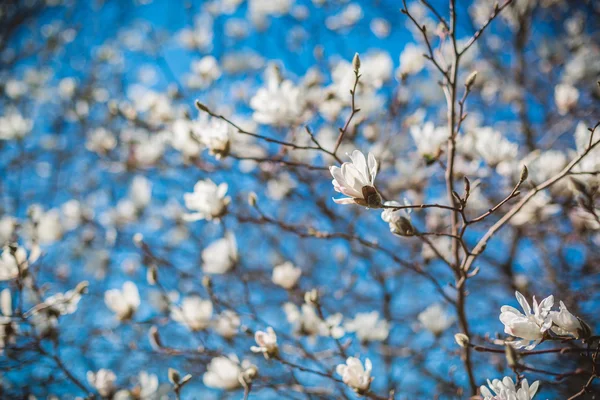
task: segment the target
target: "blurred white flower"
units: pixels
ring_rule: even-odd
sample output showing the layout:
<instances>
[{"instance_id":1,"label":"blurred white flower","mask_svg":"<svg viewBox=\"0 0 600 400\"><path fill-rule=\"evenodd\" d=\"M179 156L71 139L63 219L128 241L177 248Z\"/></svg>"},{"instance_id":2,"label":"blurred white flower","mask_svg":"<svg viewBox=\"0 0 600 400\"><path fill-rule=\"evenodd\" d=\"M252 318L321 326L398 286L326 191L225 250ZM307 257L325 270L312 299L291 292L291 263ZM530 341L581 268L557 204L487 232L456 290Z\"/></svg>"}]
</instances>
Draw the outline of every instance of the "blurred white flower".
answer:
<instances>
[{"instance_id":1,"label":"blurred white flower","mask_svg":"<svg viewBox=\"0 0 600 400\"><path fill-rule=\"evenodd\" d=\"M240 387L244 372L250 369L255 369L257 368L245 360L240 364L239 359L234 355L227 356L221 356L213 358L208 365L206 371L203 376L203 382L207 387L225 390L234 390Z\"/></svg>"},{"instance_id":2,"label":"blurred white flower","mask_svg":"<svg viewBox=\"0 0 600 400\"><path fill-rule=\"evenodd\" d=\"M228 155L230 149L232 137L234 133L232 126L224 120L202 113L196 121L192 125L192 135L209 150L209 153L219 159Z\"/></svg>"},{"instance_id":3,"label":"blurred white flower","mask_svg":"<svg viewBox=\"0 0 600 400\"><path fill-rule=\"evenodd\" d=\"M288 322L293 325L293 330L299 334L314 337L318 336L331 337L338 339L342 337L345 333L344 329L340 326L343 316L339 313L328 316L325 321L320 318L314 306L307 304L303 304L300 309L294 304L289 302L284 304L283 308Z\"/></svg>"},{"instance_id":4,"label":"blurred white flower","mask_svg":"<svg viewBox=\"0 0 600 400\"><path fill-rule=\"evenodd\" d=\"M424 56L425 53L423 49L417 45L412 43L408 43L404 48L400 55L400 59L399 61L400 65L397 71L397 76L402 77L407 75L411 75L419 73L425 65L426 60Z\"/></svg>"},{"instance_id":5,"label":"blurred white flower","mask_svg":"<svg viewBox=\"0 0 600 400\"><path fill-rule=\"evenodd\" d=\"M65 315L72 314L76 311L80 300L81 300L83 290L82 288L87 286L87 282L85 282L85 286L78 285L77 289L70 290L64 293L57 293L45 299L43 305L57 312L61 315Z\"/></svg>"},{"instance_id":6,"label":"blurred white flower","mask_svg":"<svg viewBox=\"0 0 600 400\"><path fill-rule=\"evenodd\" d=\"M101 369L96 372L90 371L87 372L87 379L90 384L95 388L102 397L109 397L115 391L116 387L115 388L116 375L111 370L105 369Z\"/></svg>"},{"instance_id":7,"label":"blurred white flower","mask_svg":"<svg viewBox=\"0 0 600 400\"><path fill-rule=\"evenodd\" d=\"M211 300L203 300L200 296L193 295L183 299L180 307L174 306L171 307L171 316L173 320L186 326L193 331L197 331L205 329L209 326L213 311L213 306Z\"/></svg>"},{"instance_id":8,"label":"blurred white flower","mask_svg":"<svg viewBox=\"0 0 600 400\"><path fill-rule=\"evenodd\" d=\"M60 214L58 209L51 209L45 212L40 205L35 204L30 207L28 211L30 219L25 226L25 231L31 241L44 245L49 245L61 239L63 235L63 228L60 219Z\"/></svg>"},{"instance_id":9,"label":"blurred white flower","mask_svg":"<svg viewBox=\"0 0 600 400\"><path fill-rule=\"evenodd\" d=\"M139 399L144 400L149 398L156 393L159 387L159 381L157 375L149 373L145 371L141 371L138 376L139 390Z\"/></svg>"},{"instance_id":10,"label":"blurred white flower","mask_svg":"<svg viewBox=\"0 0 600 400\"><path fill-rule=\"evenodd\" d=\"M0 309L1 313L0 318L0 355L2 355L5 347L9 344L16 344L16 335L19 333L18 326L12 317L12 303L11 292L8 287L0 292Z\"/></svg>"},{"instance_id":11,"label":"blurred white flower","mask_svg":"<svg viewBox=\"0 0 600 400\"><path fill-rule=\"evenodd\" d=\"M184 193L184 199L186 207L195 213L184 214L185 221L195 221L203 219L210 220L217 220L224 215L230 202L230 197L226 195L228 187L227 183L222 183L217 186L211 179L200 180L195 184L193 193Z\"/></svg>"},{"instance_id":12,"label":"blurred white flower","mask_svg":"<svg viewBox=\"0 0 600 400\"><path fill-rule=\"evenodd\" d=\"M210 274L224 274L234 267L238 260L237 244L234 234L230 232L226 232L224 237L215 241L210 244L203 250L201 255L202 261L202 268L205 273Z\"/></svg>"},{"instance_id":13,"label":"blurred white flower","mask_svg":"<svg viewBox=\"0 0 600 400\"><path fill-rule=\"evenodd\" d=\"M181 118L174 121L171 127L171 131L172 135L171 140L171 146L183 154L185 161L198 156L204 145L201 143L199 138L192 136L195 122Z\"/></svg>"},{"instance_id":14,"label":"blurred white flower","mask_svg":"<svg viewBox=\"0 0 600 400\"><path fill-rule=\"evenodd\" d=\"M555 88L554 93L554 97L557 108L560 114L563 115L567 114L568 112L576 106L579 98L579 93L578 89L568 84L558 84Z\"/></svg>"},{"instance_id":15,"label":"blurred white flower","mask_svg":"<svg viewBox=\"0 0 600 400\"><path fill-rule=\"evenodd\" d=\"M489 388L485 386L480 386L480 391L485 400L532 400L537 391L539 386L539 381L534 382L530 387L527 380L528 379L523 379L518 390L513 381L510 377L504 377L501 381L495 378L493 381L487 380Z\"/></svg>"},{"instance_id":16,"label":"blurred white flower","mask_svg":"<svg viewBox=\"0 0 600 400\"><path fill-rule=\"evenodd\" d=\"M85 146L88 151L94 152L100 155L103 155L109 152L116 147L117 141L114 135L104 127L98 127L91 131L88 135Z\"/></svg>"},{"instance_id":17,"label":"blurred white flower","mask_svg":"<svg viewBox=\"0 0 600 400\"><path fill-rule=\"evenodd\" d=\"M552 198L545 192L539 192L528 202L511 218L510 223L516 226L524 226L530 223L545 221L550 217L560 212L562 207L558 204L552 204Z\"/></svg>"},{"instance_id":18,"label":"blurred white flower","mask_svg":"<svg viewBox=\"0 0 600 400\"><path fill-rule=\"evenodd\" d=\"M381 197L375 188L374 183L378 170L378 165L377 161L372 153L368 153L368 162L363 153L355 149L350 157L353 162L344 162L341 168L336 166L331 166L330 171L333 177L332 183L335 191L344 194L348 198L332 199L338 204L357 204L369 207L379 207L381 204Z\"/></svg>"},{"instance_id":19,"label":"blurred white flower","mask_svg":"<svg viewBox=\"0 0 600 400\"><path fill-rule=\"evenodd\" d=\"M140 175L138 175L133 178L129 191L129 197L136 209L141 210L145 208L149 204L151 200L152 190L152 183L148 179Z\"/></svg>"},{"instance_id":20,"label":"blurred white flower","mask_svg":"<svg viewBox=\"0 0 600 400\"><path fill-rule=\"evenodd\" d=\"M582 327L581 323L578 318L571 313L569 311L563 302L564 301L559 301L560 307L559 311L551 311L550 314L553 324L551 329L556 335L563 336L572 336L576 339L579 338Z\"/></svg>"},{"instance_id":21,"label":"blurred white flower","mask_svg":"<svg viewBox=\"0 0 600 400\"><path fill-rule=\"evenodd\" d=\"M358 358L350 357L346 359L346 363L337 365L336 370L337 374L341 376L344 383L358 393L363 394L369 390L373 378L371 377L372 365L370 359L366 358L364 366Z\"/></svg>"},{"instance_id":22,"label":"blurred white flower","mask_svg":"<svg viewBox=\"0 0 600 400\"><path fill-rule=\"evenodd\" d=\"M132 281L127 281L122 285L122 290L116 289L111 289L105 292L104 299L107 306L111 311L115 312L118 319L121 320L126 320L132 318L141 303L137 286Z\"/></svg>"},{"instance_id":23,"label":"blurred white flower","mask_svg":"<svg viewBox=\"0 0 600 400\"><path fill-rule=\"evenodd\" d=\"M340 13L327 17L325 24L327 28L333 31L337 31L354 26L357 22L361 20L363 16L363 11L360 5L356 3L349 3Z\"/></svg>"},{"instance_id":24,"label":"blurred white flower","mask_svg":"<svg viewBox=\"0 0 600 400\"><path fill-rule=\"evenodd\" d=\"M0 140L10 140L23 139L28 134L29 134L33 127L33 121L25 118L15 109L11 108L6 111L5 115L0 117Z\"/></svg>"},{"instance_id":25,"label":"blurred white flower","mask_svg":"<svg viewBox=\"0 0 600 400\"><path fill-rule=\"evenodd\" d=\"M438 127L436 128L432 122L427 122L422 125L414 125L410 127L410 133L417 147L418 152L420 155L428 160L436 158L440 153L442 145L445 144L448 139L447 127Z\"/></svg>"},{"instance_id":26,"label":"blurred white flower","mask_svg":"<svg viewBox=\"0 0 600 400\"><path fill-rule=\"evenodd\" d=\"M251 346L251 351L257 353L262 353L267 358L276 357L278 353L278 349L277 338L276 334L272 327L267 327L266 332L262 331L256 331L255 336L255 341L258 346Z\"/></svg>"},{"instance_id":27,"label":"blurred white flower","mask_svg":"<svg viewBox=\"0 0 600 400\"><path fill-rule=\"evenodd\" d=\"M516 348L524 348L530 350L540 343L543 338L546 331L552 327L552 320L550 312L554 302L552 294L538 304L534 296L533 299L533 311L521 292L516 291L515 295L524 312L524 314L512 306L502 306L499 319L505 326L505 333L522 339L515 341L508 342Z\"/></svg>"},{"instance_id":28,"label":"blurred white flower","mask_svg":"<svg viewBox=\"0 0 600 400\"><path fill-rule=\"evenodd\" d=\"M503 162L511 162L515 160L518 152L518 144L512 142L507 139L499 132L490 127L481 127L477 131L473 136L475 143L475 147L478 153L489 166L494 168L499 164Z\"/></svg>"},{"instance_id":29,"label":"blurred white flower","mask_svg":"<svg viewBox=\"0 0 600 400\"><path fill-rule=\"evenodd\" d=\"M418 315L419 322L429 331L436 336L440 336L444 332L455 322L455 318L446 311L442 305L438 303L434 303L428 307Z\"/></svg>"},{"instance_id":30,"label":"blurred white flower","mask_svg":"<svg viewBox=\"0 0 600 400\"><path fill-rule=\"evenodd\" d=\"M293 126L302 123L304 119L306 101L304 92L302 88L294 85L290 80L283 80L277 67L273 66L269 66L265 74L265 86L259 89L250 101L250 107L254 110L253 119L260 124L271 125L279 127Z\"/></svg>"},{"instance_id":31,"label":"blurred white flower","mask_svg":"<svg viewBox=\"0 0 600 400\"><path fill-rule=\"evenodd\" d=\"M389 336L390 326L389 322L384 319L380 319L380 314L376 311L371 312L363 313L357 313L353 320L349 320L345 322L344 327L348 332L355 332L357 337L361 342L378 341L383 341Z\"/></svg>"},{"instance_id":32,"label":"blurred white flower","mask_svg":"<svg viewBox=\"0 0 600 400\"><path fill-rule=\"evenodd\" d=\"M188 75L186 80L187 86L193 89L206 89L215 81L221 77L221 72L217 59L211 55L207 55L201 59L193 62L191 66L192 74Z\"/></svg>"},{"instance_id":33,"label":"blurred white flower","mask_svg":"<svg viewBox=\"0 0 600 400\"><path fill-rule=\"evenodd\" d=\"M301 268L294 266L291 262L287 261L287 262L277 266L273 269L272 278L273 283L282 287L288 290L294 287L301 275Z\"/></svg>"},{"instance_id":34,"label":"blurred white flower","mask_svg":"<svg viewBox=\"0 0 600 400\"><path fill-rule=\"evenodd\" d=\"M9 215L5 215L0 218L0 246L3 246L9 243L12 239L12 237L17 227L17 219Z\"/></svg>"},{"instance_id":35,"label":"blurred white flower","mask_svg":"<svg viewBox=\"0 0 600 400\"><path fill-rule=\"evenodd\" d=\"M241 322L240 317L234 311L230 310L223 310L216 318L213 324L213 327L216 333L223 337L227 339L231 339L238 333Z\"/></svg>"},{"instance_id":36,"label":"blurred white flower","mask_svg":"<svg viewBox=\"0 0 600 400\"><path fill-rule=\"evenodd\" d=\"M39 247L36 246L32 248L28 258L26 250L22 247L18 247L13 251L10 246L5 246L0 257L0 281L4 281L16 278L19 274L19 271L24 272L29 266L29 264L35 262L39 257L41 253Z\"/></svg>"}]
</instances>

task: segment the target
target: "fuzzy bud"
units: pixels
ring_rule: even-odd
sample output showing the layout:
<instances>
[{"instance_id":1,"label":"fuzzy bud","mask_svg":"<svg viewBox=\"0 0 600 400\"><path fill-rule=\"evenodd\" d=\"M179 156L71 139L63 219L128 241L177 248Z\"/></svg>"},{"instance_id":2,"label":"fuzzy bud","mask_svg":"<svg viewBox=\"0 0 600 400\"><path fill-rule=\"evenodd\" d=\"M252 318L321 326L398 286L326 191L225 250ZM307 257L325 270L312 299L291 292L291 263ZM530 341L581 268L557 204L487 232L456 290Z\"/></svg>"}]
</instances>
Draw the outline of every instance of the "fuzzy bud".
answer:
<instances>
[{"instance_id":1,"label":"fuzzy bud","mask_svg":"<svg viewBox=\"0 0 600 400\"><path fill-rule=\"evenodd\" d=\"M248 203L251 207L255 207L257 203L257 194L254 192L250 192L248 195Z\"/></svg>"},{"instance_id":2,"label":"fuzzy bud","mask_svg":"<svg viewBox=\"0 0 600 400\"><path fill-rule=\"evenodd\" d=\"M461 333L458 333L454 335L454 338L456 342L459 346L464 348L467 347L470 341L469 337L465 334Z\"/></svg>"},{"instance_id":3,"label":"fuzzy bud","mask_svg":"<svg viewBox=\"0 0 600 400\"><path fill-rule=\"evenodd\" d=\"M529 174L528 172L528 168L524 165L523 164L523 168L522 168L519 181L522 182L523 182L527 179Z\"/></svg>"},{"instance_id":4,"label":"fuzzy bud","mask_svg":"<svg viewBox=\"0 0 600 400\"><path fill-rule=\"evenodd\" d=\"M353 58L352 63L354 70L355 73L358 73L360 68L361 64L360 58L358 53L355 53L354 57Z\"/></svg>"},{"instance_id":5,"label":"fuzzy bud","mask_svg":"<svg viewBox=\"0 0 600 400\"><path fill-rule=\"evenodd\" d=\"M470 90L473 84L475 83L477 75L477 71L472 71L468 76L465 82L465 85L468 90Z\"/></svg>"}]
</instances>

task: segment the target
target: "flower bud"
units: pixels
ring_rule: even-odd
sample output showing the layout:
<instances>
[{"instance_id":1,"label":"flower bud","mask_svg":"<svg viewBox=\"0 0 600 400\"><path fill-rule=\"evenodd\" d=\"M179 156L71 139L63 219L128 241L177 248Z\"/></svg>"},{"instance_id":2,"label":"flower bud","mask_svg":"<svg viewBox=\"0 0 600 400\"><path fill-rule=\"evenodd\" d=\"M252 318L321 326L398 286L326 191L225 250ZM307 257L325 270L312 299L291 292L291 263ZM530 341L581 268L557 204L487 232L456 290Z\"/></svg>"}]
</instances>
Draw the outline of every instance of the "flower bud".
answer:
<instances>
[{"instance_id":1,"label":"flower bud","mask_svg":"<svg viewBox=\"0 0 600 400\"><path fill-rule=\"evenodd\" d=\"M199 110L210 114L210 110L202 103L197 100L196 99L195 104L196 108Z\"/></svg>"},{"instance_id":2,"label":"flower bud","mask_svg":"<svg viewBox=\"0 0 600 400\"><path fill-rule=\"evenodd\" d=\"M179 385L180 381L180 372L173 368L169 368L168 371L168 378L171 383L175 385Z\"/></svg>"},{"instance_id":3,"label":"flower bud","mask_svg":"<svg viewBox=\"0 0 600 400\"><path fill-rule=\"evenodd\" d=\"M205 288L209 289L212 288L212 281L210 277L210 276L205 275L202 279L202 284Z\"/></svg>"},{"instance_id":4,"label":"flower bud","mask_svg":"<svg viewBox=\"0 0 600 400\"><path fill-rule=\"evenodd\" d=\"M471 89L472 85L475 83L477 75L477 71L474 71L470 73L465 82L465 85L468 90Z\"/></svg>"},{"instance_id":5,"label":"flower bud","mask_svg":"<svg viewBox=\"0 0 600 400\"><path fill-rule=\"evenodd\" d=\"M527 168L524 164L523 167L521 171L520 178L519 182L524 182L528 177L529 173Z\"/></svg>"},{"instance_id":6,"label":"flower bud","mask_svg":"<svg viewBox=\"0 0 600 400\"><path fill-rule=\"evenodd\" d=\"M360 58L358 53L355 53L355 54L353 58L352 63L355 73L359 73L358 72L360 68L361 64Z\"/></svg>"},{"instance_id":7,"label":"flower bud","mask_svg":"<svg viewBox=\"0 0 600 400\"><path fill-rule=\"evenodd\" d=\"M305 292L304 297L305 303L313 305L317 305L319 301L319 294L317 289L312 289L312 290Z\"/></svg>"},{"instance_id":8,"label":"flower bud","mask_svg":"<svg viewBox=\"0 0 600 400\"><path fill-rule=\"evenodd\" d=\"M462 333L458 333L454 335L454 338L456 342L459 346L464 348L467 347L470 341L469 337L466 334Z\"/></svg>"},{"instance_id":9,"label":"flower bud","mask_svg":"<svg viewBox=\"0 0 600 400\"><path fill-rule=\"evenodd\" d=\"M155 285L157 282L157 270L156 266L152 265L147 270L147 282L151 285Z\"/></svg>"},{"instance_id":10,"label":"flower bud","mask_svg":"<svg viewBox=\"0 0 600 400\"><path fill-rule=\"evenodd\" d=\"M151 345L154 349L158 349L162 348L162 343L159 334L158 329L156 326L152 326L149 331L149 338Z\"/></svg>"},{"instance_id":11,"label":"flower bud","mask_svg":"<svg viewBox=\"0 0 600 400\"><path fill-rule=\"evenodd\" d=\"M248 203L251 207L255 207L257 202L257 194L254 192L250 192L248 195Z\"/></svg>"}]
</instances>

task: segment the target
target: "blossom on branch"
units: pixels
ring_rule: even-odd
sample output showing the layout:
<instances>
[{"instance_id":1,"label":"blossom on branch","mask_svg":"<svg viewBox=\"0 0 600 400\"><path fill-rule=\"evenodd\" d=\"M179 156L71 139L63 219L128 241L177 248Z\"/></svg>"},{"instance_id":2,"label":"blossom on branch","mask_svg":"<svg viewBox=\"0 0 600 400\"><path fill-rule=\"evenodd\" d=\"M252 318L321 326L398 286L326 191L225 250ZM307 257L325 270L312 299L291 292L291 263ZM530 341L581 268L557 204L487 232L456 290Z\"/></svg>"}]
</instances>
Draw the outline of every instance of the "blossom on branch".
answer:
<instances>
[{"instance_id":1,"label":"blossom on branch","mask_svg":"<svg viewBox=\"0 0 600 400\"><path fill-rule=\"evenodd\" d=\"M185 193L184 198L185 204L187 208L195 212L183 215L186 221L195 221L203 219L208 220L217 220L226 213L228 204L230 203L230 197L226 195L228 188L227 182L217 185L210 179L200 180L194 185L194 191L191 193Z\"/></svg>"},{"instance_id":2,"label":"blossom on branch","mask_svg":"<svg viewBox=\"0 0 600 400\"><path fill-rule=\"evenodd\" d=\"M480 389L481 394L485 400L532 400L537 391L539 386L539 381L534 382L530 387L526 378L521 381L520 389L518 388L510 377L505 377L501 380L495 378L493 381L487 380L489 388L485 386L481 386Z\"/></svg>"},{"instance_id":3,"label":"blossom on branch","mask_svg":"<svg viewBox=\"0 0 600 400\"><path fill-rule=\"evenodd\" d=\"M508 342L516 348L524 348L530 350L540 343L544 337L546 332L552 327L552 320L550 311L554 303L554 297L550 295L538 304L534 296L533 299L533 310L523 295L517 291L515 295L524 312L523 313L511 306L502 306L500 316L500 320L505 326L505 333L522 339L520 340Z\"/></svg>"},{"instance_id":4,"label":"blossom on branch","mask_svg":"<svg viewBox=\"0 0 600 400\"><path fill-rule=\"evenodd\" d=\"M352 161L343 163L341 167L331 166L330 171L333 177L332 183L335 191L344 194L348 198L332 199L338 204L357 204L371 208L380 208L382 201L381 196L375 188L374 183L378 170L378 165L377 161L372 153L368 153L368 161L364 154L358 150L354 150L350 157Z\"/></svg>"},{"instance_id":5,"label":"blossom on branch","mask_svg":"<svg viewBox=\"0 0 600 400\"><path fill-rule=\"evenodd\" d=\"M345 364L340 364L336 367L336 371L342 378L343 382L359 394L364 394L369 390L371 383L374 378L371 377L372 365L371 361L367 358L365 361L364 366L360 359L353 357L348 357Z\"/></svg>"}]
</instances>

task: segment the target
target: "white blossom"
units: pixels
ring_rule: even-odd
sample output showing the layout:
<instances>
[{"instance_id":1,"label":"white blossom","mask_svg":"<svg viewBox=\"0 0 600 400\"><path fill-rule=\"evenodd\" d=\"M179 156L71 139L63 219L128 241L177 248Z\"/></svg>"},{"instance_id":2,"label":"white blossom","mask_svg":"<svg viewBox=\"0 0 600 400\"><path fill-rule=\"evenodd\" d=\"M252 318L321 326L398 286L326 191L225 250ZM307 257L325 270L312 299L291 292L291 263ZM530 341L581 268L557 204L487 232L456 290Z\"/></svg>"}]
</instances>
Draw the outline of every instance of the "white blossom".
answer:
<instances>
[{"instance_id":1,"label":"white blossom","mask_svg":"<svg viewBox=\"0 0 600 400\"><path fill-rule=\"evenodd\" d=\"M418 152L423 158L432 159L438 156L442 145L446 143L448 136L447 129L444 127L437 127L431 122L427 122L422 125L414 125L410 127L410 133L417 147Z\"/></svg>"},{"instance_id":2,"label":"white blossom","mask_svg":"<svg viewBox=\"0 0 600 400\"><path fill-rule=\"evenodd\" d=\"M230 232L226 232L224 237L215 241L210 244L203 250L201 255L202 261L202 268L205 273L210 274L224 274L234 267L238 260L237 244L234 234Z\"/></svg>"},{"instance_id":3,"label":"white blossom","mask_svg":"<svg viewBox=\"0 0 600 400\"><path fill-rule=\"evenodd\" d=\"M29 134L33 127L33 121L25 118L15 109L10 108L3 116L0 116L0 140L10 140L23 139L28 134Z\"/></svg>"},{"instance_id":4,"label":"white blossom","mask_svg":"<svg viewBox=\"0 0 600 400\"><path fill-rule=\"evenodd\" d=\"M243 361L240 365L239 359L234 355L227 356L221 356L213 358L208 365L206 371L203 376L203 382L207 387L225 390L234 390L240 387L245 372L251 369L256 370L256 367L251 364L247 361Z\"/></svg>"},{"instance_id":5,"label":"white blossom","mask_svg":"<svg viewBox=\"0 0 600 400\"><path fill-rule=\"evenodd\" d=\"M553 324L551 329L556 335L563 336L572 336L577 339L579 338L582 327L581 323L578 318L571 313L569 311L563 302L564 301L559 302L560 307L559 311L551 311L550 314Z\"/></svg>"},{"instance_id":6,"label":"white blossom","mask_svg":"<svg viewBox=\"0 0 600 400\"><path fill-rule=\"evenodd\" d=\"M29 266L29 264L35 262L41 254L39 247L36 246L32 248L28 258L26 250L22 247L17 247L14 252L14 254L9 246L5 246L0 257L0 281L4 281L16 278L19 274L19 271L24 272Z\"/></svg>"},{"instance_id":7,"label":"white blossom","mask_svg":"<svg viewBox=\"0 0 600 400\"><path fill-rule=\"evenodd\" d=\"M370 359L366 358L364 366L362 362L357 358L353 357L348 357L345 364L341 364L337 365L336 370L337 374L341 376L344 383L357 392L357 393L362 394L369 390L373 378L371 377L372 365Z\"/></svg>"},{"instance_id":8,"label":"white blossom","mask_svg":"<svg viewBox=\"0 0 600 400\"><path fill-rule=\"evenodd\" d=\"M213 117L206 114L202 113L196 121L192 125L192 135L209 150L209 153L219 159L228 155L230 150L231 142L234 132L232 126L227 122L219 118Z\"/></svg>"},{"instance_id":9,"label":"white blossom","mask_svg":"<svg viewBox=\"0 0 600 400\"><path fill-rule=\"evenodd\" d=\"M114 312L119 320L126 320L132 318L140 304L140 299L137 286L132 281L127 281L122 285L122 290L116 289L112 289L105 292L104 299L107 306L110 309Z\"/></svg>"},{"instance_id":10,"label":"white blossom","mask_svg":"<svg viewBox=\"0 0 600 400\"><path fill-rule=\"evenodd\" d=\"M281 127L298 125L304 121L305 107L306 102L305 95L301 87L295 86L291 81L282 79L278 70L274 66L267 69L265 86L259 89L250 101L250 107L254 110L253 119L260 124L271 125Z\"/></svg>"},{"instance_id":11,"label":"white blossom","mask_svg":"<svg viewBox=\"0 0 600 400\"><path fill-rule=\"evenodd\" d=\"M502 306L500 316L500 320L505 326L505 333L522 339L508 342L516 348L524 348L530 350L540 343L544 336L546 331L552 327L552 320L550 311L554 303L554 297L551 295L538 304L534 296L533 299L533 311L527 301L521 293L517 291L515 295L524 312L523 313L511 306Z\"/></svg>"},{"instance_id":12,"label":"white blossom","mask_svg":"<svg viewBox=\"0 0 600 400\"><path fill-rule=\"evenodd\" d=\"M228 187L227 183L222 183L217 185L211 179L200 180L195 184L193 193L184 193L184 199L186 207L195 212L183 215L186 221L195 221L203 219L210 220L217 220L224 215L230 202L230 197L226 195Z\"/></svg>"},{"instance_id":13,"label":"white blossom","mask_svg":"<svg viewBox=\"0 0 600 400\"><path fill-rule=\"evenodd\" d=\"M399 61L400 65L397 71L398 76L402 77L406 75L411 75L419 73L423 69L425 65L426 60L424 56L424 52L422 48L412 43L408 43L404 48L400 56Z\"/></svg>"},{"instance_id":14,"label":"white blossom","mask_svg":"<svg viewBox=\"0 0 600 400\"><path fill-rule=\"evenodd\" d=\"M563 115L567 114L571 109L576 106L579 98L579 93L578 89L568 84L558 84L555 88L554 93L554 97L556 105L560 114Z\"/></svg>"},{"instance_id":15,"label":"white blossom","mask_svg":"<svg viewBox=\"0 0 600 400\"><path fill-rule=\"evenodd\" d=\"M344 327L348 332L355 332L357 337L361 342L382 341L388 337L390 329L390 323L384 319L380 319L380 315L376 310L371 312L361 313L356 314L353 320L349 320L345 322Z\"/></svg>"},{"instance_id":16,"label":"white blossom","mask_svg":"<svg viewBox=\"0 0 600 400\"><path fill-rule=\"evenodd\" d=\"M381 197L375 188L374 183L378 170L378 165L377 161L372 153L368 153L368 162L363 153L358 150L354 150L349 156L353 162L344 162L341 167L331 166L330 171L333 177L332 183L336 191L348 197L337 199L332 199L338 204L359 204L364 206L377 207L381 204Z\"/></svg>"},{"instance_id":17,"label":"white blossom","mask_svg":"<svg viewBox=\"0 0 600 400\"><path fill-rule=\"evenodd\" d=\"M450 327L455 322L455 318L447 313L447 312L442 305L438 303L434 303L428 307L418 315L419 322L428 330L436 336L440 335Z\"/></svg>"},{"instance_id":18,"label":"white blossom","mask_svg":"<svg viewBox=\"0 0 600 400\"><path fill-rule=\"evenodd\" d=\"M266 332L262 331L256 331L255 336L255 341L257 346L251 346L251 351L257 353L263 353L266 358L273 357L278 354L278 350L277 337L275 332L272 327L267 327Z\"/></svg>"},{"instance_id":19,"label":"white blossom","mask_svg":"<svg viewBox=\"0 0 600 400\"><path fill-rule=\"evenodd\" d=\"M534 382L530 387L526 378L521 381L520 388L517 389L516 385L510 377L505 377L501 380L495 379L493 381L487 380L489 388L485 386L481 386L480 389L481 394L485 400L532 400L538 389L539 385L539 381Z\"/></svg>"},{"instance_id":20,"label":"white blossom","mask_svg":"<svg viewBox=\"0 0 600 400\"><path fill-rule=\"evenodd\" d=\"M87 372L87 379L90 384L95 388L102 397L109 397L115 391L116 387L115 388L116 375L111 370L105 369L101 369L96 372L90 371Z\"/></svg>"},{"instance_id":21,"label":"white blossom","mask_svg":"<svg viewBox=\"0 0 600 400\"><path fill-rule=\"evenodd\" d=\"M301 275L302 271L300 267L296 267L289 261L275 267L274 267L272 275L272 282L288 290L294 287Z\"/></svg>"},{"instance_id":22,"label":"white blossom","mask_svg":"<svg viewBox=\"0 0 600 400\"><path fill-rule=\"evenodd\" d=\"M194 61L191 66L192 74L187 76L187 86L193 89L206 89L215 81L221 77L221 71L219 67L218 62L214 56L208 55L197 61Z\"/></svg>"},{"instance_id":23,"label":"white blossom","mask_svg":"<svg viewBox=\"0 0 600 400\"><path fill-rule=\"evenodd\" d=\"M195 123L196 122L181 118L174 121L171 127L171 146L183 154L185 161L198 156L204 145L201 143L200 139L193 136L193 132Z\"/></svg>"},{"instance_id":24,"label":"white blossom","mask_svg":"<svg viewBox=\"0 0 600 400\"><path fill-rule=\"evenodd\" d=\"M300 334L314 337L321 336L337 338L341 338L345 333L344 329L340 326L343 316L339 313L331 315L324 320L320 318L314 306L307 304L303 304L300 309L294 304L289 302L284 304L283 308L286 315L287 321L293 325L295 331Z\"/></svg>"},{"instance_id":25,"label":"white blossom","mask_svg":"<svg viewBox=\"0 0 600 400\"><path fill-rule=\"evenodd\" d=\"M516 158L518 151L518 144L512 142L507 139L499 132L490 127L484 127L478 129L476 133L473 136L475 140L475 147L478 153L489 166L494 167L503 162L511 162Z\"/></svg>"},{"instance_id":26,"label":"white blossom","mask_svg":"<svg viewBox=\"0 0 600 400\"><path fill-rule=\"evenodd\" d=\"M234 311L230 310L225 310L218 315L213 323L213 327L216 333L223 337L227 339L231 339L238 333L241 322L240 317Z\"/></svg>"},{"instance_id":27,"label":"white blossom","mask_svg":"<svg viewBox=\"0 0 600 400\"><path fill-rule=\"evenodd\" d=\"M94 152L100 155L103 155L109 152L116 147L117 141L114 135L110 131L103 127L98 127L91 131L88 135L87 140L85 146L88 151Z\"/></svg>"},{"instance_id":28,"label":"white blossom","mask_svg":"<svg viewBox=\"0 0 600 400\"><path fill-rule=\"evenodd\" d=\"M152 190L152 184L146 177L139 175L133 178L130 188L129 193L129 197L133 203L134 206L139 210L143 209L149 204L151 200Z\"/></svg>"},{"instance_id":29,"label":"white blossom","mask_svg":"<svg viewBox=\"0 0 600 400\"><path fill-rule=\"evenodd\" d=\"M200 296L193 295L183 299L180 307L174 306L171 309L171 316L173 320L186 326L193 331L199 331L205 329L209 326L213 311L213 306L211 300L203 300Z\"/></svg>"}]
</instances>

